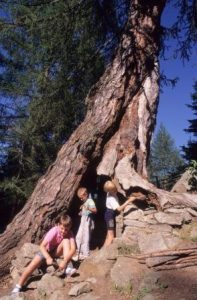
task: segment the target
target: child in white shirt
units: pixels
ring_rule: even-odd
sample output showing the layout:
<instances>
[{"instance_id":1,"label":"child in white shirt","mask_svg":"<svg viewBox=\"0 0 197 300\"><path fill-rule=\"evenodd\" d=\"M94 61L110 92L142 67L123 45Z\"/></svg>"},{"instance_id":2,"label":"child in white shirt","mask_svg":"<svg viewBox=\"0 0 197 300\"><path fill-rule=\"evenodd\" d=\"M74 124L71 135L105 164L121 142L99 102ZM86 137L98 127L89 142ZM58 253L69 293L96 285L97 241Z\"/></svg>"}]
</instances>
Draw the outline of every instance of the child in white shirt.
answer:
<instances>
[{"instance_id":1,"label":"child in white shirt","mask_svg":"<svg viewBox=\"0 0 197 300\"><path fill-rule=\"evenodd\" d=\"M104 190L107 194L106 200L106 204L105 219L107 227L107 235L104 244L104 246L106 246L112 243L115 236L116 221L115 220L116 213L121 211L124 210L127 205L132 202L136 199L135 197L131 197L123 203L125 204L120 205L118 201L117 193L117 189L115 185L112 181L106 181L104 185Z\"/></svg>"}]
</instances>

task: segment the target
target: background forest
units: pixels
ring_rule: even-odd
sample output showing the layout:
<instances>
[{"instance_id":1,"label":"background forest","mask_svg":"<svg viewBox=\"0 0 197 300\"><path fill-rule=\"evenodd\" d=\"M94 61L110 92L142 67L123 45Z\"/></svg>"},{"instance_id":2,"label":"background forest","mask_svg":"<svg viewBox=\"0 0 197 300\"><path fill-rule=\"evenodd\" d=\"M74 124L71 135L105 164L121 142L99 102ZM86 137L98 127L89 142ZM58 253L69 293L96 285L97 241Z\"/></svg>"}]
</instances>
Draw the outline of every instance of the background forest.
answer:
<instances>
[{"instance_id":1,"label":"background forest","mask_svg":"<svg viewBox=\"0 0 197 300\"><path fill-rule=\"evenodd\" d=\"M59 149L68 139L73 131L82 121L86 112L85 98L91 86L100 78L107 64L111 61L115 49L118 44L128 14L129 0L98 1L87 1L67 0L52 1L46 0L32 1L28 0L18 1L7 0L0 3L0 141L1 148L0 155L0 227L4 227L22 207L32 191L39 177L44 174L49 165L53 162ZM195 117L197 113L197 82L194 82L190 107L194 117L190 120L186 131L190 132L194 138L190 139L187 145L183 145L183 151L182 155L176 148L169 134L162 124L152 143L149 165L150 178L154 183L163 188L170 189L171 185L161 185L165 177L171 178L180 173L193 161L197 160L197 121ZM178 42L178 55L187 60L194 45L195 38L196 12L192 1L172 1L179 9L179 14L172 28L162 28L163 32L161 44L163 49L161 56L165 54L165 38L176 38ZM179 34L181 26L184 26L186 41ZM169 82L164 73L161 77L163 84ZM183 25L190 20L188 27Z\"/></svg>"}]
</instances>

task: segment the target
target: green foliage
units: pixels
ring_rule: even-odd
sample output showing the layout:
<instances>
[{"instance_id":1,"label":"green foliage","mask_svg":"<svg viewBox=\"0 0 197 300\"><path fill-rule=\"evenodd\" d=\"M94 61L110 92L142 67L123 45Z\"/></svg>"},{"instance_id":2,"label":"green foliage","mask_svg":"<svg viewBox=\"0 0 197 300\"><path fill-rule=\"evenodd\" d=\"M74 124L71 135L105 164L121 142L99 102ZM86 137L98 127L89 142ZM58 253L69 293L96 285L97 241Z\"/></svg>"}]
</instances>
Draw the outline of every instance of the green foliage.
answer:
<instances>
[{"instance_id":1,"label":"green foliage","mask_svg":"<svg viewBox=\"0 0 197 300\"><path fill-rule=\"evenodd\" d=\"M190 134L190 139L188 142L187 146L183 146L182 149L184 153L184 157L189 161L193 160L197 160L197 120L196 118L194 119L188 120L189 124L189 127L184 130ZM194 85L194 92L191 97L192 97L192 103L187 106L193 111L194 116L197 116L197 80Z\"/></svg>"},{"instance_id":2,"label":"green foliage","mask_svg":"<svg viewBox=\"0 0 197 300\"><path fill-rule=\"evenodd\" d=\"M89 88L96 82L103 72L106 64L110 61L113 51L121 35L124 24L126 20L130 0L97 0L93 1L63 0L7 0L0 2L0 60L1 64L0 73L0 143L1 147L0 160L0 178L2 182L0 188L1 199L6 202L8 199L16 203L25 201L31 192L36 182L55 158L58 150L83 119L86 111L84 100ZM184 13L186 22L191 19L191 4L184 1L176 1L181 9L180 17L176 25L179 29L173 28L172 32L163 29L164 35L180 32ZM181 50L190 49L190 45L188 41L185 48L180 47ZM186 39L192 41L191 35L185 34Z\"/></svg>"},{"instance_id":3,"label":"green foliage","mask_svg":"<svg viewBox=\"0 0 197 300\"><path fill-rule=\"evenodd\" d=\"M188 183L189 183L190 187L191 187L190 190L191 191L195 191L196 193L197 189L197 161L193 160L190 163L190 165L188 169L191 176Z\"/></svg>"},{"instance_id":4,"label":"green foliage","mask_svg":"<svg viewBox=\"0 0 197 300\"><path fill-rule=\"evenodd\" d=\"M129 282L127 283L123 286L120 286L116 284L114 284L113 288L113 292L117 293L126 297L127 297L131 296L132 292L132 284Z\"/></svg>"},{"instance_id":5,"label":"green foliage","mask_svg":"<svg viewBox=\"0 0 197 300\"><path fill-rule=\"evenodd\" d=\"M139 291L137 297L134 298L134 300L140 300L148 294L152 292L152 288L146 287L144 287L140 290Z\"/></svg>"},{"instance_id":6,"label":"green foliage","mask_svg":"<svg viewBox=\"0 0 197 300\"><path fill-rule=\"evenodd\" d=\"M118 249L118 254L122 256L125 256L135 254L140 253L139 249L137 245L129 245L123 244L119 246Z\"/></svg>"},{"instance_id":7,"label":"green foliage","mask_svg":"<svg viewBox=\"0 0 197 300\"><path fill-rule=\"evenodd\" d=\"M174 183L174 178L176 179L179 172L183 170L184 162L181 157L177 149L174 144L174 142L170 135L165 128L163 124L161 124L151 146L150 156L148 166L150 180L158 186L165 189L170 189Z\"/></svg>"},{"instance_id":8,"label":"green foliage","mask_svg":"<svg viewBox=\"0 0 197 300\"><path fill-rule=\"evenodd\" d=\"M83 119L86 111L84 100L90 87L96 82L103 72L105 64L109 61L113 48L117 43L121 29L125 21L125 16L121 22L117 12L121 3L122 14L126 11L129 1L102 1L102 5L97 1L60 0L56 1L7 0L0 3L0 59L1 63L0 76L0 144L2 149L0 159L0 177L2 181L0 191L3 201L24 202L30 194L39 177L43 174L49 165L54 160L59 149Z\"/></svg>"}]
</instances>

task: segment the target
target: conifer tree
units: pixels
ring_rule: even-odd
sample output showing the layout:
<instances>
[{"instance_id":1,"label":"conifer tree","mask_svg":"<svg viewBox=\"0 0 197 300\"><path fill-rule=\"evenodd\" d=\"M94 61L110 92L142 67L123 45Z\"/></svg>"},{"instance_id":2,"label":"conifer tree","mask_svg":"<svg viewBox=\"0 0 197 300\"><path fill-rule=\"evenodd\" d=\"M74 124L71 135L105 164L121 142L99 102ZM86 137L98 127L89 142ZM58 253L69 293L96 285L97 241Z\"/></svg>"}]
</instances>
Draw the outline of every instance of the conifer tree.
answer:
<instances>
[{"instance_id":1,"label":"conifer tree","mask_svg":"<svg viewBox=\"0 0 197 300\"><path fill-rule=\"evenodd\" d=\"M195 119L188 120L189 124L189 126L185 131L191 135L190 139L187 144L187 146L183 146L182 149L184 153L184 157L190 162L190 161L195 160L197 161L197 118L194 118ZM191 96L192 100L192 104L188 104L187 106L191 109L195 117L197 116L197 80L194 85L194 91L192 95Z\"/></svg>"},{"instance_id":2,"label":"conifer tree","mask_svg":"<svg viewBox=\"0 0 197 300\"><path fill-rule=\"evenodd\" d=\"M148 166L149 170L149 174L150 180L160 187L166 189L170 189L175 182L177 178L177 173L179 173L179 170L182 170L184 166L184 162L178 150L175 146L174 141L170 135L167 131L163 124L161 124L154 138L151 146L149 162Z\"/></svg>"},{"instance_id":3,"label":"conifer tree","mask_svg":"<svg viewBox=\"0 0 197 300\"><path fill-rule=\"evenodd\" d=\"M57 153L61 146L83 119L86 111L84 100L89 88L96 82L103 72L105 64L110 60L111 50L115 45L125 20L117 19L117 10L124 12L127 8L126 1L85 1L80 4L78 0L42 1L13 1L9 0L0 4L0 53L2 68L0 72L0 91L1 99L0 103L1 113L0 135L2 148L1 173L2 180L0 186L2 197L7 202L7 198L13 207L16 202L23 203L30 194L37 180L46 170L49 165L55 158Z\"/></svg>"}]
</instances>

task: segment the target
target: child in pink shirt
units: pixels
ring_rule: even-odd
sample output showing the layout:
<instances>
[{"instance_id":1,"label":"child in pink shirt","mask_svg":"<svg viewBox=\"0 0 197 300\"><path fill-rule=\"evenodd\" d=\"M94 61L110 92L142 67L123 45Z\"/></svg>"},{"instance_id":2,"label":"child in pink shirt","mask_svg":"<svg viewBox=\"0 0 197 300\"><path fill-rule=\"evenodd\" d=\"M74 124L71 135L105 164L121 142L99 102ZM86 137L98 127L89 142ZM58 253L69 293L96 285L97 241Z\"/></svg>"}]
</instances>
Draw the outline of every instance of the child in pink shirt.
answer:
<instances>
[{"instance_id":1,"label":"child in pink shirt","mask_svg":"<svg viewBox=\"0 0 197 300\"><path fill-rule=\"evenodd\" d=\"M63 254L63 261L59 263L59 269L64 272L68 275L72 275L77 269L66 268L69 262L74 254L76 250L75 240L71 231L72 222L70 216L63 214L58 217L57 221L57 225L50 229L45 236L40 246L40 250L35 256L31 262L24 271L20 278L18 283L13 290L12 293L18 293L21 291L22 287L29 276L33 273L35 269L39 267L44 260L47 265L52 265L54 257L59 257Z\"/></svg>"}]
</instances>

